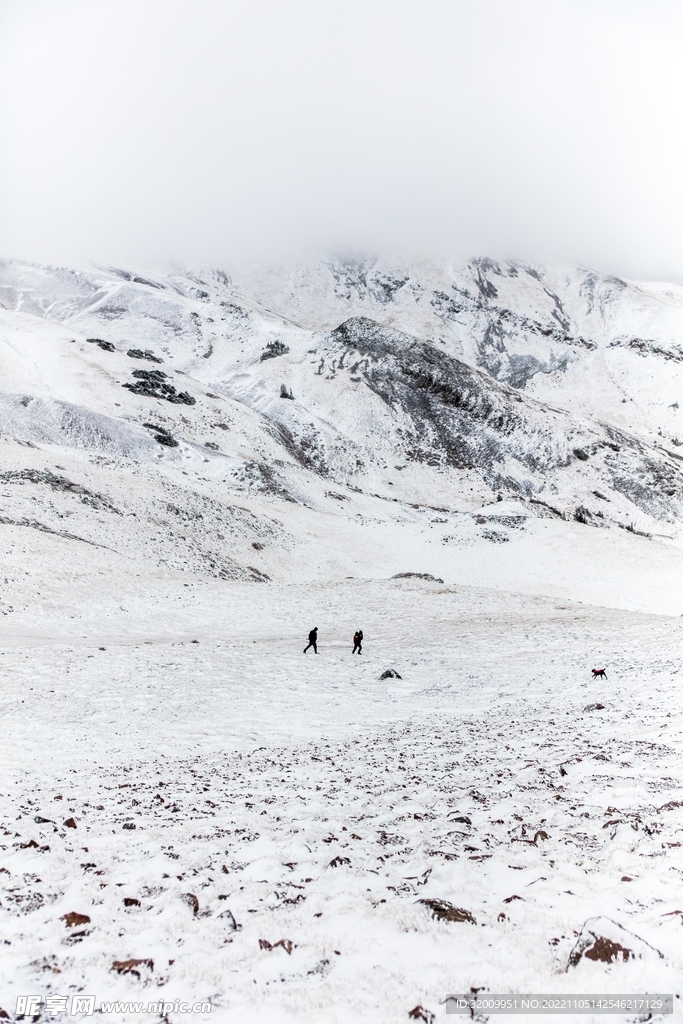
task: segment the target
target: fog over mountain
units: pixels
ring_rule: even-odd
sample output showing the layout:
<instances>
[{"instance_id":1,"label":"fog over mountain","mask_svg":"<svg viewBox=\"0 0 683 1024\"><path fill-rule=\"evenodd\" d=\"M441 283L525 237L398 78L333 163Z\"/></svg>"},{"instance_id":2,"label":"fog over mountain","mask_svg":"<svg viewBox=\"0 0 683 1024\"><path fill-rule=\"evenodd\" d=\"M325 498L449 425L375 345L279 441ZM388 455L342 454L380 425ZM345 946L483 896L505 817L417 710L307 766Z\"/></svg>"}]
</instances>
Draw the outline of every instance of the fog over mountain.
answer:
<instances>
[{"instance_id":1,"label":"fog over mountain","mask_svg":"<svg viewBox=\"0 0 683 1024\"><path fill-rule=\"evenodd\" d=\"M547 262L572 261L637 280L683 280L681 178L683 158L679 108L683 86L680 56L683 32L680 5L668 0L647 3L606 0L458 0L384 0L317 3L307 0L204 1L192 10L181 0L91 4L86 0L5 0L0 6L0 236L3 256L70 265L84 260L164 267L173 260L192 265L225 265L251 256L266 261L343 251L462 254Z\"/></svg>"}]
</instances>

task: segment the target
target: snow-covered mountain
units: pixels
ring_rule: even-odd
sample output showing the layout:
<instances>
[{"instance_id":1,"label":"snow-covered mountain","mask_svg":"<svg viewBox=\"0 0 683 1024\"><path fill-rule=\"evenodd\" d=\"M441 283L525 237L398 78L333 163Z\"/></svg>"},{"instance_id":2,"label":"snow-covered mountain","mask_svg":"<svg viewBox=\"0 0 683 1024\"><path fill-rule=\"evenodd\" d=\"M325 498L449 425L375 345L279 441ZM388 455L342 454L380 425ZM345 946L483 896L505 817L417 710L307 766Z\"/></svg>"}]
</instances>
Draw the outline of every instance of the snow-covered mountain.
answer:
<instances>
[{"instance_id":1,"label":"snow-covered mountain","mask_svg":"<svg viewBox=\"0 0 683 1024\"><path fill-rule=\"evenodd\" d=\"M117 479L129 496L151 472L173 500L160 499L156 485L146 490L146 513L139 509L136 537L115 542L124 548L155 532L162 500L164 526L174 538L173 551L157 555L170 565L199 564L222 575L270 573L275 566L245 553L243 545L288 532L270 523L280 502L332 511L337 519L416 517L426 508L466 515L502 498L523 516L573 519L585 525L630 527L668 533L683 518L683 453L678 435L683 397L683 288L633 284L578 268L543 268L476 258L468 262L337 259L304 266L153 273L110 268L68 269L5 260L0 266L0 355L2 371L0 425L6 445L11 440L117 460ZM230 519L230 542L200 531L193 550L189 538L201 505L202 524ZM44 457L28 459L24 448L13 472L44 470ZM267 498L267 505L235 513L231 498ZM54 482L33 490L43 496L70 493ZM4 510L5 518L27 519L24 507Z\"/></svg>"}]
</instances>

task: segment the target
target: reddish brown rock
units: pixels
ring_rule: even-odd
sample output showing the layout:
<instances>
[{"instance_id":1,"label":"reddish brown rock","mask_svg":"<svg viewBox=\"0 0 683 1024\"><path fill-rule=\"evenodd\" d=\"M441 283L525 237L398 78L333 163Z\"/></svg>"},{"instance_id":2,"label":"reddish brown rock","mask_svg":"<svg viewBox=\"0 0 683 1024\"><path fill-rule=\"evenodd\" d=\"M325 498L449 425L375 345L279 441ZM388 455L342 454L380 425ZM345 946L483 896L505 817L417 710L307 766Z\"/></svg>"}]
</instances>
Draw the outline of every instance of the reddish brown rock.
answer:
<instances>
[{"instance_id":1,"label":"reddish brown rock","mask_svg":"<svg viewBox=\"0 0 683 1024\"><path fill-rule=\"evenodd\" d=\"M62 916L60 919L64 921L67 927L80 926L91 922L90 916L72 911Z\"/></svg>"}]
</instances>

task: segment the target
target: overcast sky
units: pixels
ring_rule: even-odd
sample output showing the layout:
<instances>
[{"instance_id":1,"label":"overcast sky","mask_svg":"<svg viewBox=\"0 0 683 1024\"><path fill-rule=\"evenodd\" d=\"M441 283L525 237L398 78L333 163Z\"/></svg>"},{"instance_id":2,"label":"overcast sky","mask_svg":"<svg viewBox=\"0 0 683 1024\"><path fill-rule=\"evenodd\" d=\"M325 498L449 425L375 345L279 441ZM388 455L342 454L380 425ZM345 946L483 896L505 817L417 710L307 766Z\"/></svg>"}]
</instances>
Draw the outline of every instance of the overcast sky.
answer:
<instances>
[{"instance_id":1,"label":"overcast sky","mask_svg":"<svg viewBox=\"0 0 683 1024\"><path fill-rule=\"evenodd\" d=\"M304 250L384 250L501 255L575 261L631 277L683 280L683 4L678 0L164 0L0 0L0 255L55 261L97 260L150 266L175 261L228 266L245 257L278 258Z\"/></svg>"}]
</instances>

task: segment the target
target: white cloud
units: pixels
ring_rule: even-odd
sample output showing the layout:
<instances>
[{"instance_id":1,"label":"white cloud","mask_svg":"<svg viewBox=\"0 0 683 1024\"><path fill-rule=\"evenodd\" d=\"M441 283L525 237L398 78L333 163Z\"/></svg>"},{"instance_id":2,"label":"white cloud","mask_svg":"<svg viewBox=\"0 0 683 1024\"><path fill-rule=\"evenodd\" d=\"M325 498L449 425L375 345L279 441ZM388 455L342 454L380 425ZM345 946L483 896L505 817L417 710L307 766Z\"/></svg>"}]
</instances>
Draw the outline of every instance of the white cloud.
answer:
<instances>
[{"instance_id":1,"label":"white cloud","mask_svg":"<svg viewBox=\"0 0 683 1024\"><path fill-rule=\"evenodd\" d=\"M114 0L20 0L3 4L0 85L0 224L3 254L56 259L85 258L153 262L169 258L226 264L245 254L279 254L288 247L367 247L501 253L581 260L629 276L683 278L682 127L683 73L680 57L683 28L677 4L607 0L400 0L200 0Z\"/></svg>"}]
</instances>

